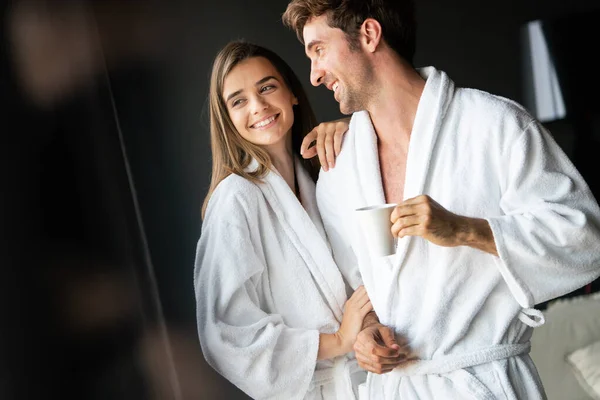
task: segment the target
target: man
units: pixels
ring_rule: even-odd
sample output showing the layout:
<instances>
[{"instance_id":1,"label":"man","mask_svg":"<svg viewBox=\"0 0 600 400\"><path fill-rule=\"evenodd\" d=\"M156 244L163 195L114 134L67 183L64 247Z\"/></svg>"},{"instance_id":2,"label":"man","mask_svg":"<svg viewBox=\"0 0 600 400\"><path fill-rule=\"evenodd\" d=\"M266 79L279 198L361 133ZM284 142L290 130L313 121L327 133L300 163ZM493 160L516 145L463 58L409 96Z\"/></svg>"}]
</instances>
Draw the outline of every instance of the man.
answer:
<instances>
[{"instance_id":1,"label":"man","mask_svg":"<svg viewBox=\"0 0 600 400\"><path fill-rule=\"evenodd\" d=\"M311 84L332 90L343 114L354 114L334 169L321 173L316 190L319 207L337 261L348 283L355 288L363 279L380 323L372 314L354 346L359 364L370 372L366 387L370 399L546 398L529 350L532 328L544 322L542 314L531 307L585 285L600 276L600 210L582 177L543 127L517 103L484 92L456 87L445 73L432 67L417 70L411 65L416 43L413 1L399 0L330 1L326 0L292 0L283 17L284 23L296 31L311 62ZM391 217L398 244L395 256L371 258L353 218L355 208L381 203L398 203ZM384 326L389 326L411 351L407 358Z\"/></svg>"}]
</instances>

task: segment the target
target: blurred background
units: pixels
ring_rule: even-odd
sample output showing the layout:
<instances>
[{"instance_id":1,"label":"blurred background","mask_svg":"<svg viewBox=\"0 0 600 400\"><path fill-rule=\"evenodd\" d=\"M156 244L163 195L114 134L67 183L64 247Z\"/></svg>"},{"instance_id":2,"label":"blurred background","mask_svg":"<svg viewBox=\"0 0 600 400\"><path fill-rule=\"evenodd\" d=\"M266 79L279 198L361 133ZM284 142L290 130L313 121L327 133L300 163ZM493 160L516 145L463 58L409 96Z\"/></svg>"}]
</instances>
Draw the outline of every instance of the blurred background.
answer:
<instances>
[{"instance_id":1,"label":"blurred background","mask_svg":"<svg viewBox=\"0 0 600 400\"><path fill-rule=\"evenodd\" d=\"M338 106L328 91L309 85L309 62L294 34L280 23L287 0L263 0L259 3L231 0L206 3L198 1L57 0L2 1L0 40L1 129L0 160L0 399L222 399L246 398L204 363L196 333L193 276L195 249L201 226L200 208L209 183L211 162L208 131L207 94L211 62L217 51L231 39L246 39L273 49L289 62L303 81L320 122L340 117ZM491 2L419 0L416 66L433 65L447 72L457 85L478 88L523 103L548 126L598 196L597 158L600 147L599 85L594 76L592 60L600 38L598 0L511 0ZM596 282L571 295L599 290Z\"/></svg>"}]
</instances>

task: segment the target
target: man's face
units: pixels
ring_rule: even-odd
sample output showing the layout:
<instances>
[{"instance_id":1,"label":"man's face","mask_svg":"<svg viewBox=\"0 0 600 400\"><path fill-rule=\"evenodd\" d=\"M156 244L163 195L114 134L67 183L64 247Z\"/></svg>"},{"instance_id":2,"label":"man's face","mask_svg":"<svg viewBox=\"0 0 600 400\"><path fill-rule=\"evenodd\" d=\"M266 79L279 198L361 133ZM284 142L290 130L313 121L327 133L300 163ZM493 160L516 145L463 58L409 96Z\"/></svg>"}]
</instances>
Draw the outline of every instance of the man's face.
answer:
<instances>
[{"instance_id":1,"label":"man's face","mask_svg":"<svg viewBox=\"0 0 600 400\"><path fill-rule=\"evenodd\" d=\"M337 28L331 28L327 23L327 17L323 15L308 20L303 30L303 36L306 54L311 61L311 68L310 81L315 86L324 85L334 92L334 97L340 105L340 110L343 114L347 114L366 109L368 97L367 93L371 92L369 85L372 80L372 72L363 49L358 43L358 49L351 49L348 41L343 31Z\"/></svg>"}]
</instances>

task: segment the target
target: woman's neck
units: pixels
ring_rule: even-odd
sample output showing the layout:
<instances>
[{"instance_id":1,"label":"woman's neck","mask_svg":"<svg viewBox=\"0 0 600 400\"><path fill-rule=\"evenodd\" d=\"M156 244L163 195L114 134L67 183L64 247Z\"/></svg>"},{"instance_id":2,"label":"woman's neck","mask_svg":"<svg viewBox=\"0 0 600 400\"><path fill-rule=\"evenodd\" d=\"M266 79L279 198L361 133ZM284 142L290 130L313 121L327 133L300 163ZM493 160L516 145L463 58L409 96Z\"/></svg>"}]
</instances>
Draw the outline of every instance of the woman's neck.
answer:
<instances>
[{"instance_id":1,"label":"woman's neck","mask_svg":"<svg viewBox=\"0 0 600 400\"><path fill-rule=\"evenodd\" d=\"M278 147L280 148L268 148L266 149L270 157L274 167L277 171L284 179L293 192L296 194L295 159L290 142L289 145Z\"/></svg>"}]
</instances>

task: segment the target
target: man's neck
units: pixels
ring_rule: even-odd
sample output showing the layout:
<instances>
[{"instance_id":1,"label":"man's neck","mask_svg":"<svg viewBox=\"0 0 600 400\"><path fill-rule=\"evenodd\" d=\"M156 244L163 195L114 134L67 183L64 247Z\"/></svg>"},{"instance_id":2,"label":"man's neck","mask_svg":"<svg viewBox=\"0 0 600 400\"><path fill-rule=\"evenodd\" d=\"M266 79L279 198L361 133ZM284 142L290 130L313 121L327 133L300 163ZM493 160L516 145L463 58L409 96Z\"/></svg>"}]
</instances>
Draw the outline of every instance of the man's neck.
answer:
<instances>
[{"instance_id":1,"label":"man's neck","mask_svg":"<svg viewBox=\"0 0 600 400\"><path fill-rule=\"evenodd\" d=\"M398 147L407 149L418 106L425 84L424 79L409 64L394 62L389 62L380 71L380 89L376 98L369 104L368 109L373 125L377 134L380 146L389 147Z\"/></svg>"}]
</instances>

